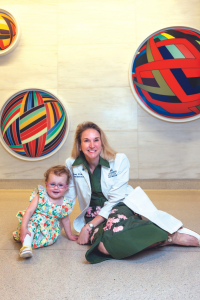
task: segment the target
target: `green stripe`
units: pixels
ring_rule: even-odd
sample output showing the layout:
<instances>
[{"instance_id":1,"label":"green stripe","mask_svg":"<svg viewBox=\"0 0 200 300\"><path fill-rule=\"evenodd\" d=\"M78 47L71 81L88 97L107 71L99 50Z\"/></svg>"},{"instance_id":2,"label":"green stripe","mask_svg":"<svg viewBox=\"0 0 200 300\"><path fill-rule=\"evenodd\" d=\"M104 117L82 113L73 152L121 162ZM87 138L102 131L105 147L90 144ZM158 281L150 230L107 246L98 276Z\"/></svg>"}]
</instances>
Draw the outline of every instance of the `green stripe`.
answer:
<instances>
[{"instance_id":1,"label":"green stripe","mask_svg":"<svg viewBox=\"0 0 200 300\"><path fill-rule=\"evenodd\" d=\"M2 126L2 130L3 129L6 122L11 115L18 109L19 109L21 104L20 104L14 108L8 115L5 120Z\"/></svg>"},{"instance_id":2,"label":"green stripe","mask_svg":"<svg viewBox=\"0 0 200 300\"><path fill-rule=\"evenodd\" d=\"M64 116L63 119L63 120L59 127L56 127L54 131L53 129L53 132L49 135L47 135L47 139L46 140L45 145L51 142L61 130L63 126L65 119L65 115L62 116Z\"/></svg>"},{"instance_id":3,"label":"green stripe","mask_svg":"<svg viewBox=\"0 0 200 300\"><path fill-rule=\"evenodd\" d=\"M167 45L165 46L171 54L175 59L182 58L180 59L184 58L185 58L185 57L179 49L174 45Z\"/></svg>"},{"instance_id":4,"label":"green stripe","mask_svg":"<svg viewBox=\"0 0 200 300\"><path fill-rule=\"evenodd\" d=\"M63 113L63 109L59 102L57 102L58 105L60 109L61 113L62 115Z\"/></svg>"},{"instance_id":5,"label":"green stripe","mask_svg":"<svg viewBox=\"0 0 200 300\"><path fill-rule=\"evenodd\" d=\"M19 125L21 125L25 122L31 118L44 111L46 111L45 107L43 107L29 114L21 120L19 121Z\"/></svg>"},{"instance_id":6,"label":"green stripe","mask_svg":"<svg viewBox=\"0 0 200 300\"><path fill-rule=\"evenodd\" d=\"M16 145L12 146L14 145L10 145L9 144L10 148L17 149L19 148L23 149L23 146L21 145Z\"/></svg>"},{"instance_id":7,"label":"green stripe","mask_svg":"<svg viewBox=\"0 0 200 300\"><path fill-rule=\"evenodd\" d=\"M164 40L168 39L164 36L160 34L157 35L152 38L154 39L159 38L161 41Z\"/></svg>"},{"instance_id":8,"label":"green stripe","mask_svg":"<svg viewBox=\"0 0 200 300\"><path fill-rule=\"evenodd\" d=\"M20 114L21 113L17 113L7 124L4 129L3 133L3 137L8 127L18 118L19 118Z\"/></svg>"},{"instance_id":9,"label":"green stripe","mask_svg":"<svg viewBox=\"0 0 200 300\"><path fill-rule=\"evenodd\" d=\"M200 41L196 40L196 42L200 44Z\"/></svg>"},{"instance_id":10,"label":"green stripe","mask_svg":"<svg viewBox=\"0 0 200 300\"><path fill-rule=\"evenodd\" d=\"M38 104L37 97L35 92L33 92L34 100L34 107L38 106Z\"/></svg>"}]
</instances>

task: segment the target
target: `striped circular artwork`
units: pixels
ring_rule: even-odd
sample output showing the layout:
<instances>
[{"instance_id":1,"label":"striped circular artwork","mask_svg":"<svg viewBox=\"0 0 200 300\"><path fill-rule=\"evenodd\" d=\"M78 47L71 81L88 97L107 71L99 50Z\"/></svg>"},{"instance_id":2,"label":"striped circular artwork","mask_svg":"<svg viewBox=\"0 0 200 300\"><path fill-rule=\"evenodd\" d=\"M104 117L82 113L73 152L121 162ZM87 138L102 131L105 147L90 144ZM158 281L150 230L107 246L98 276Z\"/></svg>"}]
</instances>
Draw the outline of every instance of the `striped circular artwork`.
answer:
<instances>
[{"instance_id":1,"label":"striped circular artwork","mask_svg":"<svg viewBox=\"0 0 200 300\"><path fill-rule=\"evenodd\" d=\"M160 119L171 122L183 122L195 120L200 117L200 32L194 29L183 27L173 27L163 29L154 33L145 40L138 48L133 58L130 66L129 79L131 88L134 95L139 104L148 112L152 115Z\"/></svg>"},{"instance_id":2,"label":"striped circular artwork","mask_svg":"<svg viewBox=\"0 0 200 300\"><path fill-rule=\"evenodd\" d=\"M35 90L24 90L14 95L6 102L1 110L1 139L4 147L12 154L24 160L40 160L48 157L55 153L63 144L68 134L69 120L67 112L62 104L55 96L48 92L41 90L33 89Z\"/></svg>"},{"instance_id":3,"label":"striped circular artwork","mask_svg":"<svg viewBox=\"0 0 200 300\"><path fill-rule=\"evenodd\" d=\"M4 55L12 51L17 44L19 40L19 26L15 18L8 12L4 10L0 9L0 55Z\"/></svg>"}]
</instances>

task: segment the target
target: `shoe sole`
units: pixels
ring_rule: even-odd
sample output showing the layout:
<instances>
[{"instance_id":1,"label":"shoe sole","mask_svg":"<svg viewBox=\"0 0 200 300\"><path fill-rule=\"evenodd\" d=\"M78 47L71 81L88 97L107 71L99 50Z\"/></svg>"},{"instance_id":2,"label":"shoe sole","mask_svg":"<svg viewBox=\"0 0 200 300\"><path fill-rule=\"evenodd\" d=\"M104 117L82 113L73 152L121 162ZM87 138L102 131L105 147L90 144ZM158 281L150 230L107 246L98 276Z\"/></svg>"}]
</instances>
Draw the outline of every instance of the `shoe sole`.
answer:
<instances>
[{"instance_id":1,"label":"shoe sole","mask_svg":"<svg viewBox=\"0 0 200 300\"><path fill-rule=\"evenodd\" d=\"M31 251L25 251L21 253L20 252L20 257L23 258L28 258L33 256L33 255Z\"/></svg>"}]
</instances>

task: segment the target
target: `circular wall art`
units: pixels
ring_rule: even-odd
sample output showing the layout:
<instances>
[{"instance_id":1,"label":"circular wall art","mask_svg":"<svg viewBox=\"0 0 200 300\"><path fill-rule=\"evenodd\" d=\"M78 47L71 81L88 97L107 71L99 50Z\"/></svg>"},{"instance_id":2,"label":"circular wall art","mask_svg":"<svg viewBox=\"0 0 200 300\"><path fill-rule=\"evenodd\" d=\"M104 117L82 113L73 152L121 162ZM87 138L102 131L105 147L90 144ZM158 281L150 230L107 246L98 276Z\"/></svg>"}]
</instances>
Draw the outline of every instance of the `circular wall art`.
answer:
<instances>
[{"instance_id":1,"label":"circular wall art","mask_svg":"<svg viewBox=\"0 0 200 300\"><path fill-rule=\"evenodd\" d=\"M13 50L15 48L19 41L20 36L20 32L19 25L15 18L8 12L2 9L0 9L0 56L3 55L7 54Z\"/></svg>"},{"instance_id":2,"label":"circular wall art","mask_svg":"<svg viewBox=\"0 0 200 300\"><path fill-rule=\"evenodd\" d=\"M195 29L184 27L170 27L158 31L149 36L138 48L133 58L130 66L129 75L130 86L135 97L139 104L150 114L162 120L173 122L185 122L194 120L200 117L200 32Z\"/></svg>"},{"instance_id":3,"label":"circular wall art","mask_svg":"<svg viewBox=\"0 0 200 300\"><path fill-rule=\"evenodd\" d=\"M8 99L2 108L0 113L1 127L0 136L3 146L13 155L21 159L32 161L41 160L51 156L61 148L67 137L69 129L69 118L66 110L62 103L52 94L44 90L36 89L29 89L18 92Z\"/></svg>"}]
</instances>

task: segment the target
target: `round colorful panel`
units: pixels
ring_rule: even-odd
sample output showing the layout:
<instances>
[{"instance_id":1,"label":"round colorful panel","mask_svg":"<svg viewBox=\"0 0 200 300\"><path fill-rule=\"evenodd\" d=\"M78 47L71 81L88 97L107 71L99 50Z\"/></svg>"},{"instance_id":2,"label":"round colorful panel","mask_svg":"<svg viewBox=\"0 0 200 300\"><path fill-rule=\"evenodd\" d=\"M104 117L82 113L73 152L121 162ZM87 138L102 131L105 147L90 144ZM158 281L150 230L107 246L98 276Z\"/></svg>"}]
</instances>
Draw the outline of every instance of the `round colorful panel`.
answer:
<instances>
[{"instance_id":1,"label":"round colorful panel","mask_svg":"<svg viewBox=\"0 0 200 300\"><path fill-rule=\"evenodd\" d=\"M21 91L14 95L6 102L1 110L0 121L1 119L1 140L4 147L13 155L25 160L40 160L48 157L54 154L63 144L68 134L69 122L69 118L66 110L59 100L53 95L47 91L35 89Z\"/></svg>"},{"instance_id":2,"label":"round colorful panel","mask_svg":"<svg viewBox=\"0 0 200 300\"><path fill-rule=\"evenodd\" d=\"M183 27L171 27L160 30L154 33L145 40L138 48L134 56L130 66L129 79L132 91L139 104L148 112L155 117L170 122L183 122L195 120L200 117L200 32L194 29Z\"/></svg>"},{"instance_id":3,"label":"round colorful panel","mask_svg":"<svg viewBox=\"0 0 200 300\"><path fill-rule=\"evenodd\" d=\"M19 40L19 26L15 18L8 12L4 10L0 9L0 55L4 55L10 52L14 49L17 44Z\"/></svg>"}]
</instances>

